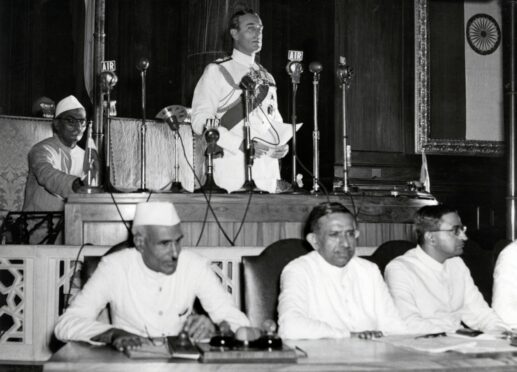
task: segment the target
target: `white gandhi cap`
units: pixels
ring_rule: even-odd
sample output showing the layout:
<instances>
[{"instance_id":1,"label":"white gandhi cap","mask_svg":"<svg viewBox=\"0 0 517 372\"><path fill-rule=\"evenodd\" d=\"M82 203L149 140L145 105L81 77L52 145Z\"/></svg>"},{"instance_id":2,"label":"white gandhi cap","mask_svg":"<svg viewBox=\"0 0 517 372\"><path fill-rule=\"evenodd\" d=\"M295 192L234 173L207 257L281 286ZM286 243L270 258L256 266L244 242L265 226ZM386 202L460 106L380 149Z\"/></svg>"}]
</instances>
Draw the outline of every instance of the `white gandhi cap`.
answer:
<instances>
[{"instance_id":1,"label":"white gandhi cap","mask_svg":"<svg viewBox=\"0 0 517 372\"><path fill-rule=\"evenodd\" d=\"M55 113L55 117L57 117L63 113L71 110L80 108L84 109L83 105L79 102L75 96L71 95L69 96L64 98L57 104Z\"/></svg>"},{"instance_id":2,"label":"white gandhi cap","mask_svg":"<svg viewBox=\"0 0 517 372\"><path fill-rule=\"evenodd\" d=\"M180 223L179 217L173 204L169 202L145 202L137 204L135 215L133 222L133 227L147 225L170 226L176 225Z\"/></svg>"}]
</instances>

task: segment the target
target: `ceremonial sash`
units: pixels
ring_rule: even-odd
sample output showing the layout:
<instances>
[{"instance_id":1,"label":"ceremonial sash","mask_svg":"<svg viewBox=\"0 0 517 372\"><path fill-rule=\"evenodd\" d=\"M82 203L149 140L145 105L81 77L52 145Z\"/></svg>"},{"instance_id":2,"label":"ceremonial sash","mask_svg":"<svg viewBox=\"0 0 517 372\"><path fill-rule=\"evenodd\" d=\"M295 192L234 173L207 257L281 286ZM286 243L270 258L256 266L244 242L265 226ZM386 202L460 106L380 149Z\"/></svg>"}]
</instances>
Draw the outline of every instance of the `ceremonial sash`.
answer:
<instances>
[{"instance_id":1,"label":"ceremonial sash","mask_svg":"<svg viewBox=\"0 0 517 372\"><path fill-rule=\"evenodd\" d=\"M246 114L245 109L245 101L242 94L238 99L228 107L220 120L220 125L229 130L236 126L239 122L243 120ZM259 84L255 92L255 96L250 107L250 113L252 113L264 100L267 96L269 91L269 85L265 84ZM239 85L236 84L228 70L223 65L218 65L223 76L228 83L229 84L236 89L239 89ZM260 65L258 67L262 69Z\"/></svg>"}]
</instances>

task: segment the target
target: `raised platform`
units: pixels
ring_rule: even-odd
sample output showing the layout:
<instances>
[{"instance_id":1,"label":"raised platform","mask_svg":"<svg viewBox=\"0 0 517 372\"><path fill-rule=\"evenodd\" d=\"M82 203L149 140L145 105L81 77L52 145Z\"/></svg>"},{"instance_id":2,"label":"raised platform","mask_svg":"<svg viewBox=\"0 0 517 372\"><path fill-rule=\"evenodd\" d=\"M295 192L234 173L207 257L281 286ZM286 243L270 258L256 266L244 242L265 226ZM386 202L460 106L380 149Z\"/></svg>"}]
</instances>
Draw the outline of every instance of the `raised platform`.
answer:
<instances>
[{"instance_id":1,"label":"raised platform","mask_svg":"<svg viewBox=\"0 0 517 372\"><path fill-rule=\"evenodd\" d=\"M231 246L232 244L242 246L266 246L280 239L287 238L302 238L304 223L312 207L328 199L323 196L301 195L274 195L224 194L212 195L210 203L213 211L207 210L207 202L203 194L141 193L113 194L77 194L70 197L65 206L65 244L78 245L89 243L96 245L113 245L127 238L129 226L134 214L136 204L147 200L156 201L170 201L174 203L181 218L185 237L183 243L188 246L195 246L198 242L202 246ZM422 206L436 204L434 198L427 199L415 196L367 196L359 194L350 196L330 196L328 200L341 202L357 214L361 233L358 246L377 246L386 240L401 239L412 239L412 231L411 224L414 213ZM237 238L235 237L242 223L242 228ZM222 228L230 239L225 238Z\"/></svg>"}]
</instances>

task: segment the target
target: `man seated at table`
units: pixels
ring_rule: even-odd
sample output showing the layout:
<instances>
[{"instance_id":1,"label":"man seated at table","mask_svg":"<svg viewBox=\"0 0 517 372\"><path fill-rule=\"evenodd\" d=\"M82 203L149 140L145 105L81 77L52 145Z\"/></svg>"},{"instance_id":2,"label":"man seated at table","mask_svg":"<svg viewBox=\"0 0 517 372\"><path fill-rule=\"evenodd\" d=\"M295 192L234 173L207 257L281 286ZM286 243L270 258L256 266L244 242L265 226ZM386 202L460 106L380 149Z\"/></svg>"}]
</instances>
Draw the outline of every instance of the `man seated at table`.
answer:
<instances>
[{"instance_id":1,"label":"man seated at table","mask_svg":"<svg viewBox=\"0 0 517 372\"><path fill-rule=\"evenodd\" d=\"M517 242L513 242L502 250L498 257L493 276L494 278L492 304L493 308L498 315L512 328L517 328L517 246Z\"/></svg>"},{"instance_id":2,"label":"man seated at table","mask_svg":"<svg viewBox=\"0 0 517 372\"><path fill-rule=\"evenodd\" d=\"M461 322L473 329L488 332L503 331L507 328L505 324L488 305L474 283L469 270L461 258L465 241L467 240L466 229L456 211L444 205L422 207L417 213L414 221L418 245L390 262L385 269L385 278L396 305L411 331L417 333L454 332L462 327Z\"/></svg>"},{"instance_id":3,"label":"man seated at table","mask_svg":"<svg viewBox=\"0 0 517 372\"><path fill-rule=\"evenodd\" d=\"M377 266L369 261L355 256L356 240L359 235L355 218L348 209L339 203L324 203L315 207L310 213L307 224L308 233L306 238L315 250L290 262L284 269L281 276L281 293L279 299L279 335L284 338L307 339L352 337L366 338L379 337L384 333L406 333L406 328L398 313Z\"/></svg>"},{"instance_id":4,"label":"man seated at table","mask_svg":"<svg viewBox=\"0 0 517 372\"><path fill-rule=\"evenodd\" d=\"M247 317L235 307L231 296L225 291L206 260L193 252L182 250L180 242L183 236L179 218L173 204L166 202L150 202L137 204L132 230L135 249L129 248L103 257L94 273L66 311L59 319L55 329L56 337L63 341L73 340L111 344L119 350L141 346L142 338L176 335L184 329L195 341L212 336L218 323L227 322L233 330L241 326L250 325ZM97 316L109 303L113 325L97 321ZM193 314L193 304L196 296L210 317Z\"/></svg>"}]
</instances>

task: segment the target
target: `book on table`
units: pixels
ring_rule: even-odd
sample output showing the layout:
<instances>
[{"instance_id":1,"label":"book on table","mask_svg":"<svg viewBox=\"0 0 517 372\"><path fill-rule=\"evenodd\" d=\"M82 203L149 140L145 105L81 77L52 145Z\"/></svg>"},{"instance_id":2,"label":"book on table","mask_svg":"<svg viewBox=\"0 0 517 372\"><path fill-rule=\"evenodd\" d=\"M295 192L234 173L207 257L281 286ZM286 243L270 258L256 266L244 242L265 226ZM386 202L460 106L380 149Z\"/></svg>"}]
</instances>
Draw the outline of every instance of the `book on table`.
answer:
<instances>
[{"instance_id":1,"label":"book on table","mask_svg":"<svg viewBox=\"0 0 517 372\"><path fill-rule=\"evenodd\" d=\"M190 339L178 336L168 336L168 337L148 339L144 339L141 347L135 349L127 350L125 352L128 357L134 359L165 359L176 358L198 360L201 354L199 350Z\"/></svg>"}]
</instances>

